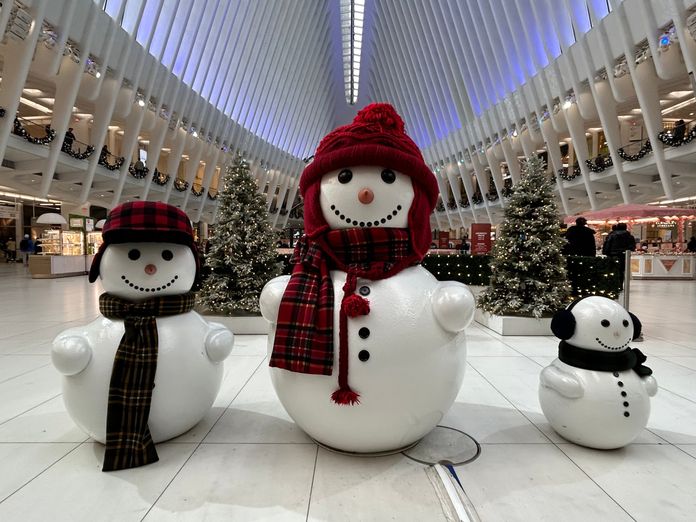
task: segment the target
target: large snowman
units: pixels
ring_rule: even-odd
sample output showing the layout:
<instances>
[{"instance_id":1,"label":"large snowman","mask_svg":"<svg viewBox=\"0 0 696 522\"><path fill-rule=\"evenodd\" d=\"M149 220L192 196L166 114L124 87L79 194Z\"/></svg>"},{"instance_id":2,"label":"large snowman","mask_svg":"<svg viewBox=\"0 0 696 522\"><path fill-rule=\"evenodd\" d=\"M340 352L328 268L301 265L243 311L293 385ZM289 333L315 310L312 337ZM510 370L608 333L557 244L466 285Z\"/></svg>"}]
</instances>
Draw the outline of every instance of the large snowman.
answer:
<instances>
[{"instance_id":1,"label":"large snowman","mask_svg":"<svg viewBox=\"0 0 696 522\"><path fill-rule=\"evenodd\" d=\"M461 385L466 359L464 328L471 322L476 302L466 285L455 282L440 282L419 264L431 242L429 218L438 194L437 184L414 142L405 134L402 120L389 104L373 104L360 111L352 124L338 128L321 141L312 163L303 171L299 187L304 198L305 234L295 250L293 276L278 277L265 285L260 302L262 314L271 324L269 346L272 383L287 412L306 433L323 445L346 452L367 453L396 451L416 442L434 428L451 405Z\"/></svg>"},{"instance_id":2,"label":"large snowman","mask_svg":"<svg viewBox=\"0 0 696 522\"><path fill-rule=\"evenodd\" d=\"M543 412L554 429L567 440L581 445L599 449L610 449L622 447L633 441L647 425L650 409L650 398L657 393L657 384L651 369L643 365L647 358L638 350L627 346L640 335L641 325L637 318L616 302L604 297L592 296L575 302L566 309L556 313L552 320L552 332L561 339L558 358L542 371L540 377L539 399Z\"/></svg>"},{"instance_id":3,"label":"large snowman","mask_svg":"<svg viewBox=\"0 0 696 522\"><path fill-rule=\"evenodd\" d=\"M198 277L198 258L190 223L185 213L165 203L141 201L121 204L110 213L103 228L103 243L92 264L89 279L92 283L99 277L106 292L100 296L100 317L85 326L68 329L57 336L53 343L52 362L63 375L63 397L67 410L77 425L99 442L106 444L103 471L140 466L157 460L154 443L178 436L198 423L209 410L219 390L223 372L222 361L230 354L234 335L222 325L208 322L193 311L194 295L191 289Z\"/></svg>"}]
</instances>

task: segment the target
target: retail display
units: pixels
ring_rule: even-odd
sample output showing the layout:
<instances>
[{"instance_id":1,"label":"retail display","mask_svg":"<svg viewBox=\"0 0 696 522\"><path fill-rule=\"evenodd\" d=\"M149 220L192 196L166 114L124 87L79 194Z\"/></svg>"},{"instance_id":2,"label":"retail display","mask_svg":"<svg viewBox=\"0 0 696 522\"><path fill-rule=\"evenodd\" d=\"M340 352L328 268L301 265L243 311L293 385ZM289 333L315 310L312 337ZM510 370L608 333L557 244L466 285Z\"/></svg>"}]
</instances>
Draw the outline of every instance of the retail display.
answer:
<instances>
[{"instance_id":1,"label":"retail display","mask_svg":"<svg viewBox=\"0 0 696 522\"><path fill-rule=\"evenodd\" d=\"M431 242L429 218L438 197L437 183L414 142L405 134L402 120L389 104L373 104L360 111L352 124L336 129L322 140L311 163L301 175L300 188L305 204L305 235L295 249L293 275L276 278L266 285L260 299L261 312L271 324L269 339L271 378L279 399L295 422L319 443L342 451L364 453L395 451L415 443L435 427L454 400L462 382L466 355L464 330L474 315L474 298L467 286L453 281L439 282L419 264Z\"/></svg>"},{"instance_id":2,"label":"retail display","mask_svg":"<svg viewBox=\"0 0 696 522\"><path fill-rule=\"evenodd\" d=\"M86 244L87 242L87 254L92 255L96 254L100 247L103 242L102 235L101 231L95 231L93 232L88 232L86 238L87 236Z\"/></svg>"},{"instance_id":3,"label":"retail display","mask_svg":"<svg viewBox=\"0 0 696 522\"><path fill-rule=\"evenodd\" d=\"M650 412L650 398L657 393L657 384L651 369L644 365L646 358L638 349L628 347L629 343L640 335L641 327L640 321L616 302L604 297L592 296L577 301L554 315L552 322L552 332L560 338L558 358L542 371L540 377L539 398L542 409L551 426L565 439L581 445L599 449L610 449L622 447L633 441L647 425Z\"/></svg>"},{"instance_id":4,"label":"retail display","mask_svg":"<svg viewBox=\"0 0 696 522\"><path fill-rule=\"evenodd\" d=\"M276 236L269 222L264 197L260 194L247 162L238 156L232 165L228 167L224 186L219 194L220 202L218 222L209 240L209 251L206 255L206 267L210 269L198 294L200 302L212 312L224 314L259 311L259 297L265 283L279 274L276 258Z\"/></svg>"},{"instance_id":5,"label":"retail display","mask_svg":"<svg viewBox=\"0 0 696 522\"><path fill-rule=\"evenodd\" d=\"M537 318L552 313L563 305L570 294L565 265L565 260L561 253L565 241L558 233L559 216L551 185L542 160L535 156L527 159L523 166L523 177L515 186L506 206L504 221L497 227L498 235L493 248L492 274L489 287L479 298L479 306L491 314L502 315L518 315Z\"/></svg>"},{"instance_id":6,"label":"retail display","mask_svg":"<svg viewBox=\"0 0 696 522\"><path fill-rule=\"evenodd\" d=\"M179 435L197 424L210 409L219 389L223 372L222 362L230 353L233 343L233 334L220 324L208 322L192 310L194 302L192 288L198 276L198 258L189 219L182 211L164 203L140 201L120 205L111 212L103 228L103 243L94 259L89 278L92 283L99 277L106 292L100 298L101 316L90 324L62 331L54 340L52 352L53 365L63 374L63 397L67 411L78 425L93 438L106 445L104 471L133 467L156 461L158 457L153 444Z\"/></svg>"}]
</instances>

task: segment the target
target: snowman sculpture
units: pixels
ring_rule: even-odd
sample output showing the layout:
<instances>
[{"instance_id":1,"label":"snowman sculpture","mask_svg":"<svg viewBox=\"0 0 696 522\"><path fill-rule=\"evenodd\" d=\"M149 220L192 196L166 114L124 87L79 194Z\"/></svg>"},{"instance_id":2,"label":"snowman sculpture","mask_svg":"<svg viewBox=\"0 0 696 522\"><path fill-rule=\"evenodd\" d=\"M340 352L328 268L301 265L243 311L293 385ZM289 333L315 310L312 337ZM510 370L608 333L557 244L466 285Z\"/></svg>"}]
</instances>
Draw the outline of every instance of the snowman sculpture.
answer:
<instances>
[{"instance_id":1,"label":"snowman sculpture","mask_svg":"<svg viewBox=\"0 0 696 522\"><path fill-rule=\"evenodd\" d=\"M93 438L106 445L103 471L135 467L158 461L154 443L180 435L198 423L210 409L220 387L223 371L222 361L230 354L234 335L222 325L208 322L193 311L194 295L191 289L198 277L198 257L189 220L185 213L175 207L159 202L138 201L119 205L109 214L103 229L104 241L92 264L88 280L93 283L99 276L106 292L100 296L100 317L88 325L69 329L59 334L53 342L52 363L63 375L63 397L68 412L77 425Z\"/></svg>"},{"instance_id":2,"label":"snowman sculpture","mask_svg":"<svg viewBox=\"0 0 696 522\"><path fill-rule=\"evenodd\" d=\"M657 393L657 384L651 369L643 365L647 358L637 349L628 348L629 343L640 335L641 322L616 302L605 297L591 296L577 301L554 315L551 326L553 332L560 340L558 358L542 371L540 377L539 399L544 414L555 431L569 441L585 446L600 449L612 449L622 447L633 441L647 425L650 411L650 398Z\"/></svg>"},{"instance_id":3,"label":"snowman sculpture","mask_svg":"<svg viewBox=\"0 0 696 522\"><path fill-rule=\"evenodd\" d=\"M467 286L457 282L440 282L419 264L431 242L429 219L438 195L437 183L414 142L405 134L403 121L389 104L373 104L360 111L352 124L334 130L321 141L312 163L301 174L300 189L304 199L305 234L295 249L293 274L270 281L261 293L261 313L271 324L269 346L272 383L281 402L294 421L318 443L344 452L369 453L397 451L415 443L435 427L451 405L462 383L466 356L464 330L472 319L476 302Z\"/></svg>"}]
</instances>

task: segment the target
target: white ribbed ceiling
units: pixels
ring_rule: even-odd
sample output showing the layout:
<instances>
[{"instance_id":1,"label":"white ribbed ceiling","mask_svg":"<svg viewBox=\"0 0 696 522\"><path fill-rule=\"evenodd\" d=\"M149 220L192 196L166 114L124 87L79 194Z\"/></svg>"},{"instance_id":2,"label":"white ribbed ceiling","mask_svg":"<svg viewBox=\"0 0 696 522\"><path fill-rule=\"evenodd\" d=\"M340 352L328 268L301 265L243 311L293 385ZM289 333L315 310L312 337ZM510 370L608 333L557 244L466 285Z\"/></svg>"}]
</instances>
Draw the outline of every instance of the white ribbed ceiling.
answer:
<instances>
[{"instance_id":1,"label":"white ribbed ceiling","mask_svg":"<svg viewBox=\"0 0 696 522\"><path fill-rule=\"evenodd\" d=\"M423 149L440 140L497 103L521 85L576 40L576 29L590 30L589 7L600 19L609 12L608 0L366 0L359 96L355 108L346 103L343 46L340 0L95 0L151 53L194 90L247 129L276 146L300 158L311 154L323 135L338 124L345 123L359 107L373 101L391 101L405 118L409 133Z\"/></svg>"}]
</instances>

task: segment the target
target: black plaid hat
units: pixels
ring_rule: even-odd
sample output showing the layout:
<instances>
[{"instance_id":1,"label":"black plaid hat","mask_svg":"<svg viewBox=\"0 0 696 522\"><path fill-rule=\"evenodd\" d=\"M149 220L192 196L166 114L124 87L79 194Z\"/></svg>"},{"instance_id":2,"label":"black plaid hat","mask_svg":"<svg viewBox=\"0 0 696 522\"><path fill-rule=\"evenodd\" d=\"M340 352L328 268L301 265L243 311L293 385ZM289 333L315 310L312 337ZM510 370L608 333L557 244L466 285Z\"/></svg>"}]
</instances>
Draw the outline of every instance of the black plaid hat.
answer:
<instances>
[{"instance_id":1,"label":"black plaid hat","mask_svg":"<svg viewBox=\"0 0 696 522\"><path fill-rule=\"evenodd\" d=\"M188 216L181 210L171 205L162 202L148 201L136 201L124 203L114 208L107 217L102 231L103 243L94 258L90 268L89 281L94 282L98 277L101 258L108 245L121 243L142 242L174 243L188 246L192 250L196 264L196 282L199 278L200 266L198 251L195 244L192 227Z\"/></svg>"}]
</instances>

